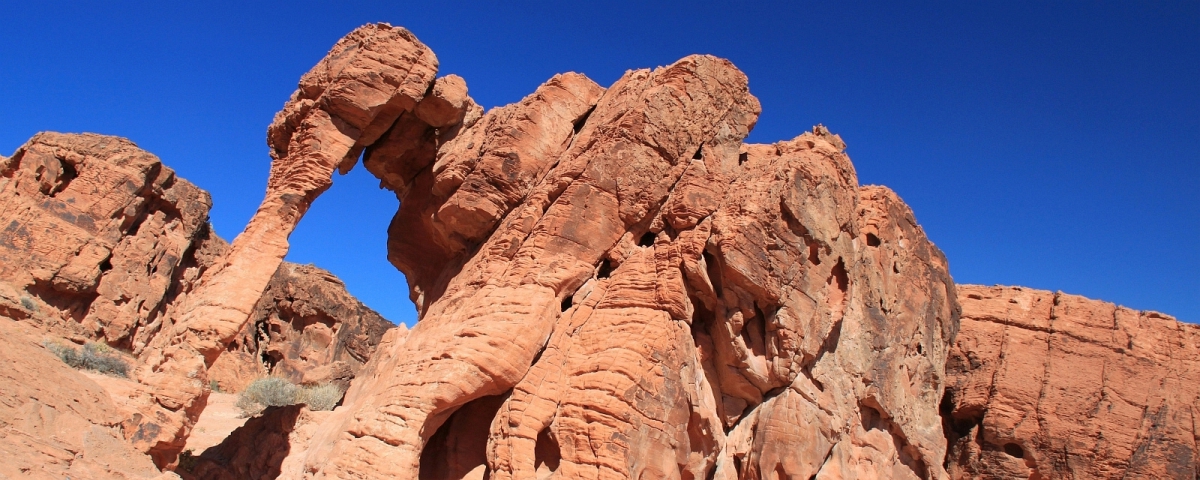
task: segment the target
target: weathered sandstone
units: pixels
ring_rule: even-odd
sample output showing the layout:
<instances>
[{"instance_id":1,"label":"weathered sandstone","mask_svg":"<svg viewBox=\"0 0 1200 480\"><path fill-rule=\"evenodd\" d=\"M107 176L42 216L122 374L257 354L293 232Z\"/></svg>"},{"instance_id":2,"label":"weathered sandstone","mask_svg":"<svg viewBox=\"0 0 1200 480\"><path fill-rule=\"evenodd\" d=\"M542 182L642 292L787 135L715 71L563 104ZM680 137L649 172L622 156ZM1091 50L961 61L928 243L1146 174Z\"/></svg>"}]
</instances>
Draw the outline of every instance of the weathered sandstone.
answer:
<instances>
[{"instance_id":1,"label":"weathered sandstone","mask_svg":"<svg viewBox=\"0 0 1200 480\"><path fill-rule=\"evenodd\" d=\"M938 409L947 346L957 327L957 304L945 261L898 198L883 187L859 188L841 139L822 128L776 145L742 145L760 110L743 74L725 60L696 55L659 69L631 71L606 90L579 74L557 75L520 102L480 115L469 99L459 101L462 123L444 130L406 114L364 154L364 165L402 200L389 231L389 259L405 273L422 320L408 333L384 336L376 355L353 383L344 403L288 461L301 466L283 477L367 478L715 478L891 476L913 478L944 477L945 444Z\"/></svg>"},{"instance_id":2,"label":"weathered sandstone","mask_svg":"<svg viewBox=\"0 0 1200 480\"><path fill-rule=\"evenodd\" d=\"M222 391L240 391L253 380L270 375L285 377L297 384L336 383L344 389L370 356L387 330L396 326L365 306L346 291L343 283L329 272L312 266L282 262L256 306L251 319L209 369L209 379L216 382Z\"/></svg>"},{"instance_id":3,"label":"weathered sandstone","mask_svg":"<svg viewBox=\"0 0 1200 480\"><path fill-rule=\"evenodd\" d=\"M178 478L171 474L161 474L148 455L135 449L125 441L121 428L125 413L101 386L65 364L40 345L42 332L20 322L0 317L0 378L0 478L22 478L56 480L66 478L89 479L131 479Z\"/></svg>"},{"instance_id":4,"label":"weathered sandstone","mask_svg":"<svg viewBox=\"0 0 1200 480\"><path fill-rule=\"evenodd\" d=\"M822 127L770 145L744 143L761 110L744 74L726 60L695 54L664 67L629 71L607 89L577 73L556 74L519 102L483 112L459 76L438 76L434 53L403 29L376 23L351 31L306 76L267 131L273 162L263 204L231 246L209 231L207 196L128 141L95 135L40 134L0 164L0 317L0 341L14 344L0 353L17 368L0 376L0 451L23 457L2 473L144 478L174 464L209 396L210 382L232 391L265 374L350 387L334 412L312 412L300 406L269 409L180 466L184 478L699 479L1198 478L1199 329L1153 312L1138 312L1081 297L1012 287L954 286L947 262L900 198L886 187L860 186L842 139ZM412 330L394 327L353 298L328 271L284 262L289 234L315 199L359 159L401 203L388 228L388 260L405 274L420 320ZM131 351L138 363L130 382L74 373L35 344L37 335L101 341ZM39 383L43 377L64 385L61 393Z\"/></svg>"},{"instance_id":5,"label":"weathered sandstone","mask_svg":"<svg viewBox=\"0 0 1200 480\"><path fill-rule=\"evenodd\" d=\"M212 232L206 220L211 203L207 193L178 177L155 157L125 139L91 134L65 134L41 132L3 161L0 177L0 218L4 226L0 239L0 316L14 319L52 337L77 342L98 341L133 353L136 359L161 359L171 355L159 345L172 329L175 318L203 275L230 247ZM323 270L284 262L255 308L256 322L245 325L237 344L220 355L215 378L229 392L260 376L279 373L296 381L348 383L391 324L350 296L339 281ZM179 374L169 374L141 365L131 371L134 382L126 382L114 395L124 416L120 432L138 450L151 453L160 466L172 464L202 406L201 392L208 387L201 361L179 361Z\"/></svg>"},{"instance_id":6,"label":"weathered sandstone","mask_svg":"<svg viewBox=\"0 0 1200 480\"><path fill-rule=\"evenodd\" d=\"M110 136L44 132L36 135L0 165L0 282L0 314L36 323L41 329L79 342L95 339L139 353L161 327L164 310L175 288L197 272L189 259L196 244L209 237L207 214L212 202L206 192L179 178L156 157L127 140Z\"/></svg>"},{"instance_id":7,"label":"weathered sandstone","mask_svg":"<svg viewBox=\"0 0 1200 480\"><path fill-rule=\"evenodd\" d=\"M1018 287L959 286L960 301L963 307L961 329L947 365L948 391L943 405L951 448L947 461L953 478L1150 478L1195 479L1200 471L1200 453L1197 420L1200 410L1200 328L1155 312L1142 312L1078 296Z\"/></svg>"}]
</instances>

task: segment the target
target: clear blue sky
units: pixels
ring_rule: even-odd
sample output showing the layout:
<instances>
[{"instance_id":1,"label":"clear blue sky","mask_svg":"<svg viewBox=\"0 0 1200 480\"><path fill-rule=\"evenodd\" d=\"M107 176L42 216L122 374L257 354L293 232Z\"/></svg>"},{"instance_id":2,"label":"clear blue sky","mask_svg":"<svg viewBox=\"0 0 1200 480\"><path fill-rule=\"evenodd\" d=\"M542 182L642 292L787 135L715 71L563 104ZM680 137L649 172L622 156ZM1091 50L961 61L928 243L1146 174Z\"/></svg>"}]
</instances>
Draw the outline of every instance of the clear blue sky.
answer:
<instances>
[{"instance_id":1,"label":"clear blue sky","mask_svg":"<svg viewBox=\"0 0 1200 480\"><path fill-rule=\"evenodd\" d=\"M885 184L897 191L912 207L929 236L949 257L952 274L958 283L1015 284L1074 293L1200 322L1200 2L923 2L907 7L886 3L800 2L754 5L731 2L665 4L556 2L279 2L0 2L0 151L9 154L38 130L100 132L128 137L213 195L212 221L221 237L233 239L261 200L269 165L264 130L303 74L343 35L363 23L385 21L409 28L438 54L444 72L466 77L472 96L487 108L517 101L554 73L576 70L607 86L628 69L664 65L693 52L728 57L747 74L764 110L750 141L786 140L820 122L844 137L862 183ZM394 321L412 323L414 315L402 276L385 259L385 229L398 203L361 169L337 179L293 234L290 261L315 263L336 273L360 299Z\"/></svg>"}]
</instances>

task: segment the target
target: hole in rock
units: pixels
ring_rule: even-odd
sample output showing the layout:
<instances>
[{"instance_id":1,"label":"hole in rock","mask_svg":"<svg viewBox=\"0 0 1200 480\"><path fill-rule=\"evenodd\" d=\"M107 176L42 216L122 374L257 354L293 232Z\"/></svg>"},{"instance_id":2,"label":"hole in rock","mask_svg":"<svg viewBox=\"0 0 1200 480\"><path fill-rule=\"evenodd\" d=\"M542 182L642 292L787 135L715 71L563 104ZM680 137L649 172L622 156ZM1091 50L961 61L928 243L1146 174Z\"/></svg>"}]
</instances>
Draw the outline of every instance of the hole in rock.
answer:
<instances>
[{"instance_id":1,"label":"hole in rock","mask_svg":"<svg viewBox=\"0 0 1200 480\"><path fill-rule=\"evenodd\" d=\"M260 355L260 358L264 366L268 372L274 372L275 367L282 358L278 352L263 351Z\"/></svg>"},{"instance_id":2,"label":"hole in rock","mask_svg":"<svg viewBox=\"0 0 1200 480\"><path fill-rule=\"evenodd\" d=\"M653 232L648 232L641 236L639 240L638 245L644 247L652 247L654 243L656 236Z\"/></svg>"},{"instance_id":3,"label":"hole in rock","mask_svg":"<svg viewBox=\"0 0 1200 480\"><path fill-rule=\"evenodd\" d=\"M574 133L578 134L582 129L588 119L595 109L595 106L594 106L586 112L578 119L573 123L573 127Z\"/></svg>"},{"instance_id":4,"label":"hole in rock","mask_svg":"<svg viewBox=\"0 0 1200 480\"><path fill-rule=\"evenodd\" d=\"M608 278L612 275L613 268L609 259L604 259L599 266L597 274L597 278Z\"/></svg>"},{"instance_id":5,"label":"hole in rock","mask_svg":"<svg viewBox=\"0 0 1200 480\"><path fill-rule=\"evenodd\" d=\"M702 146L697 149L692 158L694 160L699 160L703 159L703 146Z\"/></svg>"},{"instance_id":6,"label":"hole in rock","mask_svg":"<svg viewBox=\"0 0 1200 480\"><path fill-rule=\"evenodd\" d=\"M112 269L113 267L109 259L105 259L100 263L98 267L101 272L106 272Z\"/></svg>"},{"instance_id":7,"label":"hole in rock","mask_svg":"<svg viewBox=\"0 0 1200 480\"><path fill-rule=\"evenodd\" d=\"M72 180L78 177L78 172L74 164L64 160L59 159L61 170L58 180L58 184L49 194L50 197L54 197L60 192L66 189Z\"/></svg>"},{"instance_id":8,"label":"hole in rock","mask_svg":"<svg viewBox=\"0 0 1200 480\"><path fill-rule=\"evenodd\" d=\"M562 300L561 305L561 312L565 312L573 305L573 299L570 295Z\"/></svg>"},{"instance_id":9,"label":"hole in rock","mask_svg":"<svg viewBox=\"0 0 1200 480\"><path fill-rule=\"evenodd\" d=\"M549 476L558 470L561 458L561 451L559 446L552 434L549 427L548 427L538 434L535 446L535 471L537 478L549 478Z\"/></svg>"},{"instance_id":10,"label":"hole in rock","mask_svg":"<svg viewBox=\"0 0 1200 480\"><path fill-rule=\"evenodd\" d=\"M766 329L765 316L756 304L754 307L755 313L753 317L746 319L741 332L742 339L754 355L762 357L766 355L765 348L765 335Z\"/></svg>"},{"instance_id":11,"label":"hole in rock","mask_svg":"<svg viewBox=\"0 0 1200 480\"><path fill-rule=\"evenodd\" d=\"M820 265L819 248L815 242L809 242L807 246L808 248L808 260L814 265Z\"/></svg>"},{"instance_id":12,"label":"hole in rock","mask_svg":"<svg viewBox=\"0 0 1200 480\"><path fill-rule=\"evenodd\" d=\"M881 241L879 237L872 233L867 233L866 236L867 245L873 247L877 247L881 245Z\"/></svg>"},{"instance_id":13,"label":"hole in rock","mask_svg":"<svg viewBox=\"0 0 1200 480\"><path fill-rule=\"evenodd\" d=\"M464 405L448 417L427 442L421 453L419 476L419 480L484 479L489 477L486 461L487 443L491 424L499 409L508 397L509 391L504 394L484 397L472 401Z\"/></svg>"},{"instance_id":14,"label":"hole in rock","mask_svg":"<svg viewBox=\"0 0 1200 480\"><path fill-rule=\"evenodd\" d=\"M1010 456L1020 459L1024 457L1024 452L1022 447L1014 443L1006 443L1003 448L1005 453Z\"/></svg>"},{"instance_id":15,"label":"hole in rock","mask_svg":"<svg viewBox=\"0 0 1200 480\"><path fill-rule=\"evenodd\" d=\"M136 236L140 230L140 226L149 215L149 211L147 214L136 218L129 228L126 233L127 236Z\"/></svg>"},{"instance_id":16,"label":"hole in rock","mask_svg":"<svg viewBox=\"0 0 1200 480\"><path fill-rule=\"evenodd\" d=\"M706 272L713 287L717 295L720 296L723 289L721 271L716 258L708 250L702 251L702 256L706 264Z\"/></svg>"},{"instance_id":17,"label":"hole in rock","mask_svg":"<svg viewBox=\"0 0 1200 480\"><path fill-rule=\"evenodd\" d=\"M748 161L748 153L743 152L739 154L738 162L740 166Z\"/></svg>"},{"instance_id":18,"label":"hole in rock","mask_svg":"<svg viewBox=\"0 0 1200 480\"><path fill-rule=\"evenodd\" d=\"M837 264L832 268L831 274L836 283L837 288L844 294L848 288L848 275L843 261L840 257Z\"/></svg>"}]
</instances>

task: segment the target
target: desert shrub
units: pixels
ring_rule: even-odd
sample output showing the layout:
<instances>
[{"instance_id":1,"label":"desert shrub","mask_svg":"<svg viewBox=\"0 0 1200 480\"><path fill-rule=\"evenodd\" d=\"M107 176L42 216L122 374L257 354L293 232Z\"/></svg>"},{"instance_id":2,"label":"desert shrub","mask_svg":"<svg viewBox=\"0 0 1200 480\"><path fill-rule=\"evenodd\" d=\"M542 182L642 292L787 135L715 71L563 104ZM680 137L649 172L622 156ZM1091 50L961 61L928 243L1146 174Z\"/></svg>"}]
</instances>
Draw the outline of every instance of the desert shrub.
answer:
<instances>
[{"instance_id":1,"label":"desert shrub","mask_svg":"<svg viewBox=\"0 0 1200 480\"><path fill-rule=\"evenodd\" d=\"M236 406L243 411L244 416L253 416L258 414L268 407L276 407L305 403L312 410L332 410L341 399L343 394L342 390L335 385L328 384L301 387L293 384L287 380L279 377L265 377L254 381L240 393Z\"/></svg>"},{"instance_id":2,"label":"desert shrub","mask_svg":"<svg viewBox=\"0 0 1200 480\"><path fill-rule=\"evenodd\" d=\"M128 366L121 356L113 352L111 348L103 344L90 342L78 349L72 346L47 340L43 344L46 348L57 356L70 366L79 369L86 369L113 376L128 377Z\"/></svg>"},{"instance_id":3,"label":"desert shrub","mask_svg":"<svg viewBox=\"0 0 1200 480\"><path fill-rule=\"evenodd\" d=\"M298 391L298 387L287 380L279 377L265 377L254 381L241 392L236 405L249 417L257 414L267 407L278 406L283 406L295 404Z\"/></svg>"},{"instance_id":4,"label":"desert shrub","mask_svg":"<svg viewBox=\"0 0 1200 480\"><path fill-rule=\"evenodd\" d=\"M217 393L224 393L220 388L219 382L216 380L210 380L209 382L209 386L211 391Z\"/></svg>"},{"instance_id":5,"label":"desert shrub","mask_svg":"<svg viewBox=\"0 0 1200 480\"><path fill-rule=\"evenodd\" d=\"M323 384L318 386L302 387L297 403L305 403L311 410L318 411L327 411L332 410L342 398L344 392L337 386L332 384Z\"/></svg>"}]
</instances>

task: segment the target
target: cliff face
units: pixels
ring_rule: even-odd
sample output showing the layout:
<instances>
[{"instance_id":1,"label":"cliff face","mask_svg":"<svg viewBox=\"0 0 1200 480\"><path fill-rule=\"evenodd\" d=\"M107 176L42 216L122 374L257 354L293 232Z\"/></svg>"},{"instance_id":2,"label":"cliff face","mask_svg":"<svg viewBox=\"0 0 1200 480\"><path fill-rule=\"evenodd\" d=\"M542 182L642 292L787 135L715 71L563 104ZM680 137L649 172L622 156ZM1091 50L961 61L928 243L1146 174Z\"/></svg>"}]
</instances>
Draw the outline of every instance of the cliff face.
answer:
<instances>
[{"instance_id":1,"label":"cliff face","mask_svg":"<svg viewBox=\"0 0 1200 480\"><path fill-rule=\"evenodd\" d=\"M726 60L695 55L660 69L631 71L606 90L578 73L554 76L522 101L481 114L458 77L439 78L427 87L452 120L437 126L414 108L365 149L363 164L402 199L389 231L389 259L406 274L422 319L407 336L389 335L353 385L344 403L290 459L284 477L361 478L578 478L943 477L945 446L938 409L947 347L956 330L958 306L944 258L926 239L906 206L884 187L860 188L841 139L822 128L774 145L743 145L760 109L742 73ZM328 175L326 170L296 168L289 175ZM307 78L342 56L338 47Z\"/></svg>"},{"instance_id":2,"label":"cliff face","mask_svg":"<svg viewBox=\"0 0 1200 480\"><path fill-rule=\"evenodd\" d=\"M9 317L34 321L42 328L77 341L99 339L114 346L140 352L161 328L164 310L172 290L196 277L198 267L191 257L195 246L209 238L207 214L212 202L206 192L179 178L153 155L120 138L90 134L72 135L46 132L36 135L0 165L0 276L6 284L0 292L0 308Z\"/></svg>"},{"instance_id":3,"label":"cliff face","mask_svg":"<svg viewBox=\"0 0 1200 480\"><path fill-rule=\"evenodd\" d=\"M1083 297L1017 287L960 286L961 329L947 364L948 390L943 406L951 448L948 460L954 478L1156 478L1195 479L1200 469L1197 420L1200 409L1200 328L1154 312L1140 312Z\"/></svg>"},{"instance_id":4,"label":"cliff face","mask_svg":"<svg viewBox=\"0 0 1200 480\"><path fill-rule=\"evenodd\" d=\"M92 134L63 134L40 133L0 163L0 274L0 314L48 335L76 342L97 341L131 353L132 376L138 386L120 406L128 408L120 432L138 450L151 453L160 466L170 464L203 405L192 400L209 385L198 375L167 376L140 364L143 359L163 356L176 315L205 272L213 268L230 248L208 228L209 196L126 139ZM235 390L252 380L272 373L290 377L295 381L348 383L392 324L351 297L337 278L317 268L284 263L254 309L259 321L241 331L241 342L221 355L216 380L227 390ZM15 387L39 378L10 378Z\"/></svg>"}]
</instances>

